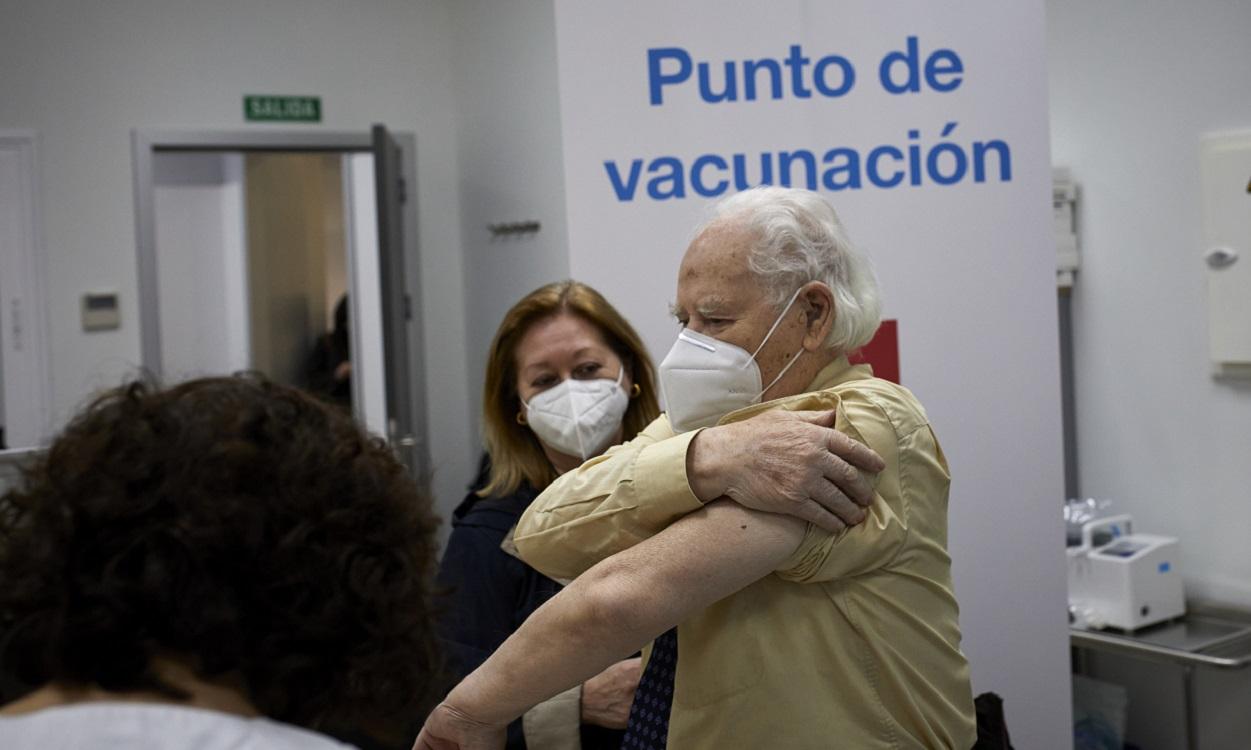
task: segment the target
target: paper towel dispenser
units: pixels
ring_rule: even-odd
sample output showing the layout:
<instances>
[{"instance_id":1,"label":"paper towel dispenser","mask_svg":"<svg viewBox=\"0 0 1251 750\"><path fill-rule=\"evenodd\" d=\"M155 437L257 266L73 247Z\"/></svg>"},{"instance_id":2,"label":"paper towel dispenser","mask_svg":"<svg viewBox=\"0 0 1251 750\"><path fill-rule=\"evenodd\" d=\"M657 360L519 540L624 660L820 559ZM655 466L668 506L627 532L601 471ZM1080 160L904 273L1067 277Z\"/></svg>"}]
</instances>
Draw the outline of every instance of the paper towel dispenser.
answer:
<instances>
[{"instance_id":1,"label":"paper towel dispenser","mask_svg":"<svg viewBox=\"0 0 1251 750\"><path fill-rule=\"evenodd\" d=\"M1209 344L1215 374L1227 377L1251 378L1251 257L1251 173L1251 131L1237 133L1215 134L1204 137L1201 150L1204 245L1201 254L1208 282Z\"/></svg>"}]
</instances>

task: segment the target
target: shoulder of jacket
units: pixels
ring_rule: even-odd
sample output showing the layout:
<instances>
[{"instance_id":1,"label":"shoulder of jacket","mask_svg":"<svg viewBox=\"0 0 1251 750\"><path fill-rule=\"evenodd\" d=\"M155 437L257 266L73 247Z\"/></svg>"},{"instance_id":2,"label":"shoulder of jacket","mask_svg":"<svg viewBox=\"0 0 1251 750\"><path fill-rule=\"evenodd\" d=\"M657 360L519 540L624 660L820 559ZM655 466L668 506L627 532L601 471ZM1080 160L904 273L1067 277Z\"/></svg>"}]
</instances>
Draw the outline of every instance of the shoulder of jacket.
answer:
<instances>
[{"instance_id":1,"label":"shoulder of jacket","mask_svg":"<svg viewBox=\"0 0 1251 750\"><path fill-rule=\"evenodd\" d=\"M486 528L504 534L514 527L532 498L521 497L519 493L503 498L480 498L453 519L452 527Z\"/></svg>"},{"instance_id":2,"label":"shoulder of jacket","mask_svg":"<svg viewBox=\"0 0 1251 750\"><path fill-rule=\"evenodd\" d=\"M865 378L841 383L825 390L837 395L848 410L853 410L858 403L880 413L891 425L898 436L903 437L930 423L924 408L908 388L893 382L879 378Z\"/></svg>"}]
</instances>

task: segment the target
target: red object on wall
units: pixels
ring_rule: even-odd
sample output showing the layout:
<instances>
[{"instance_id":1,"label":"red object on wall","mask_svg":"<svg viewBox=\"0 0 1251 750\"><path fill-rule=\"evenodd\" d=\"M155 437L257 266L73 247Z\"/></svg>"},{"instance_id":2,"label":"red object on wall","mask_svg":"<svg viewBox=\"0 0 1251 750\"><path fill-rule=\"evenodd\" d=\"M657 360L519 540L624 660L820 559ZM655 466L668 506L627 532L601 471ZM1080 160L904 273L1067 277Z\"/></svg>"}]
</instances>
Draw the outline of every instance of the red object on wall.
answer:
<instances>
[{"instance_id":1,"label":"red object on wall","mask_svg":"<svg viewBox=\"0 0 1251 750\"><path fill-rule=\"evenodd\" d=\"M900 361L896 320L883 320L873 339L867 344L848 358L852 364L871 364L875 376L900 384Z\"/></svg>"}]
</instances>

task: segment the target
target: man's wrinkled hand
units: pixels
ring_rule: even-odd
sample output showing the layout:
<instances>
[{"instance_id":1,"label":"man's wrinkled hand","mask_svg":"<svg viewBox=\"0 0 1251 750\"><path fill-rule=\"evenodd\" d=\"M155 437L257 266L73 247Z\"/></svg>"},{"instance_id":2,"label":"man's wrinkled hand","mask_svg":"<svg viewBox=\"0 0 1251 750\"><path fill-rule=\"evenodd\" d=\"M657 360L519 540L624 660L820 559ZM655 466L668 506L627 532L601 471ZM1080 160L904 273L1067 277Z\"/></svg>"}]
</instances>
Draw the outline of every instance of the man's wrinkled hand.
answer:
<instances>
[{"instance_id":1,"label":"man's wrinkled hand","mask_svg":"<svg viewBox=\"0 0 1251 750\"><path fill-rule=\"evenodd\" d=\"M581 707L581 722L613 729L624 729L627 724L632 703L642 672L641 658L631 658L614 664L583 684Z\"/></svg>"},{"instance_id":2,"label":"man's wrinkled hand","mask_svg":"<svg viewBox=\"0 0 1251 750\"><path fill-rule=\"evenodd\" d=\"M834 429L835 411L800 411L772 410L743 421L704 429L693 439L687 454L688 478L697 497L706 502L724 496L753 510L794 516L834 534L865 519L863 507L873 503L874 487L865 473L877 473L886 467L880 456L866 446Z\"/></svg>"},{"instance_id":3,"label":"man's wrinkled hand","mask_svg":"<svg viewBox=\"0 0 1251 750\"><path fill-rule=\"evenodd\" d=\"M473 719L444 701L431 712L413 746L413 750L499 750L505 747L506 737L506 727L492 726Z\"/></svg>"}]
</instances>

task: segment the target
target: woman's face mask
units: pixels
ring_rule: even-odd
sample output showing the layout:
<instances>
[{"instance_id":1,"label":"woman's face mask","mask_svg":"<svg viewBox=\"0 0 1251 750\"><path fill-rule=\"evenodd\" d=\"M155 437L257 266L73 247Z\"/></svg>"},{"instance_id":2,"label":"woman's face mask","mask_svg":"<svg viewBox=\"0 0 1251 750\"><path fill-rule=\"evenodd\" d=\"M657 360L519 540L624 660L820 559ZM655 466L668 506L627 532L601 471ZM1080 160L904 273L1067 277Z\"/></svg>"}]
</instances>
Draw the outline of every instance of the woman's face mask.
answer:
<instances>
[{"instance_id":1,"label":"woman's face mask","mask_svg":"<svg viewBox=\"0 0 1251 750\"><path fill-rule=\"evenodd\" d=\"M630 400L621 385L624 373L623 369L618 372L616 380L604 379L581 380L569 378L523 402L527 423L541 441L559 452L585 460L597 455L607 448L620 428Z\"/></svg>"},{"instance_id":2,"label":"woman's face mask","mask_svg":"<svg viewBox=\"0 0 1251 750\"><path fill-rule=\"evenodd\" d=\"M798 297L801 287L784 307L755 351L750 353L739 347L688 329L683 329L659 368L658 375L671 426L679 433L715 424L725 414L758 402L763 394L781 379L803 352L802 348L767 386L763 387L760 370L755 358L766 344Z\"/></svg>"}]
</instances>

